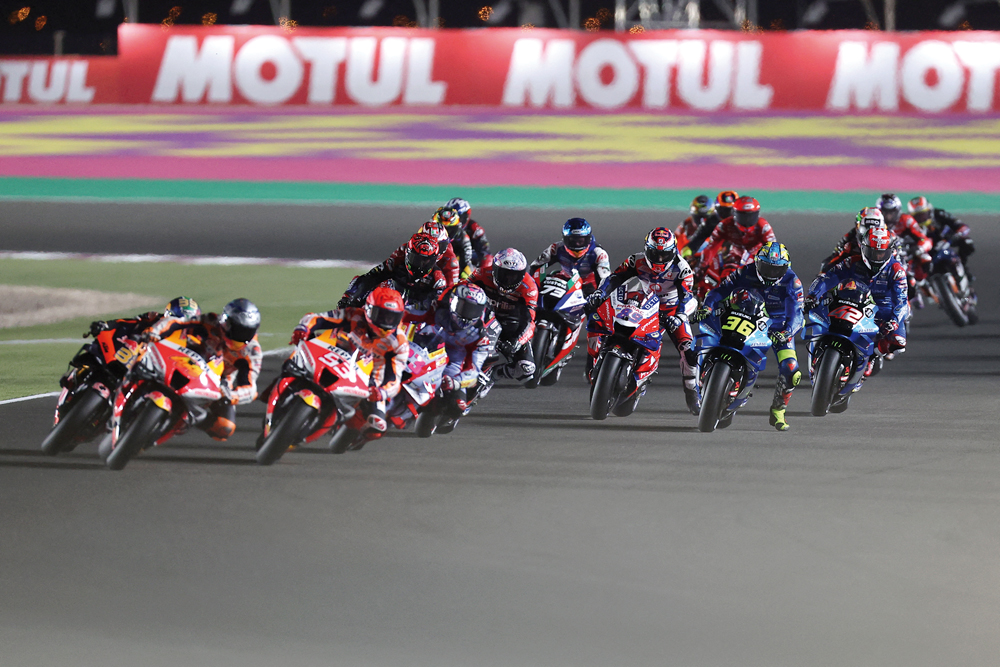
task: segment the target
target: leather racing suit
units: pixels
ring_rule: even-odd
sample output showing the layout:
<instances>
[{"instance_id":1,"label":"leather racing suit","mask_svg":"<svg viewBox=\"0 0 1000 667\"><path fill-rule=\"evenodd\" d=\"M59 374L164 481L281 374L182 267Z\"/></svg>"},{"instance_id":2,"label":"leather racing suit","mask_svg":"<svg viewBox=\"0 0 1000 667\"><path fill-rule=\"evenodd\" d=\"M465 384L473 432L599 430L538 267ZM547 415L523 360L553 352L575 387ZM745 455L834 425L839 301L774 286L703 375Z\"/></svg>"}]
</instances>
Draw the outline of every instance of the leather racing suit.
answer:
<instances>
[{"instance_id":1,"label":"leather racing suit","mask_svg":"<svg viewBox=\"0 0 1000 667\"><path fill-rule=\"evenodd\" d=\"M493 278L491 267L481 267L473 273L468 282L479 286L485 291L490 305L501 328L501 333L497 344L498 350L502 345L511 349L513 358L506 364L494 367L494 372L501 377L522 381L532 377L535 371L534 356L531 343L535 326L535 318L538 300L538 288L533 278L526 274L520 285L510 292L500 290Z\"/></svg>"},{"instance_id":2,"label":"leather racing suit","mask_svg":"<svg viewBox=\"0 0 1000 667\"><path fill-rule=\"evenodd\" d=\"M575 269L581 278L584 295L589 296L605 278L611 274L609 257L606 251L592 238L591 243L585 254L579 258L573 257L566 249L562 242L556 242L547 247L528 267L529 273L533 274L539 269L558 263L563 271L568 274Z\"/></svg>"}]
</instances>

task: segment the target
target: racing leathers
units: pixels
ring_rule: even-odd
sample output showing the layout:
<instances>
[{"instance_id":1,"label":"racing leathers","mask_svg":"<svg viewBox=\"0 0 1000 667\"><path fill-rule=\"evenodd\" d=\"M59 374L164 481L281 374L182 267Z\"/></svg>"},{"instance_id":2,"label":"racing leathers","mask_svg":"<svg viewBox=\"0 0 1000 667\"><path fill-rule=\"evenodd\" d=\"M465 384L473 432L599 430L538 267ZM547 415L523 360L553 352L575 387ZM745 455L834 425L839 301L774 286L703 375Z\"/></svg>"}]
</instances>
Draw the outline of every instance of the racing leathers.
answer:
<instances>
[{"instance_id":1,"label":"racing leathers","mask_svg":"<svg viewBox=\"0 0 1000 667\"><path fill-rule=\"evenodd\" d=\"M611 274L609 257L606 251L592 238L590 246L580 258L576 258L569 253L562 242L556 242L547 247L529 266L528 272L533 274L540 269L558 263L563 271L568 275L575 269L581 278L584 295L589 296L605 278Z\"/></svg>"},{"instance_id":2,"label":"racing leathers","mask_svg":"<svg viewBox=\"0 0 1000 667\"><path fill-rule=\"evenodd\" d=\"M497 330L490 331L491 326L497 327L496 323L488 314L463 327L456 327L447 307L439 307L435 314L435 326L444 340L448 361L442 381L442 394L447 414L453 418L461 417L468 406L468 401L471 397L469 390L475 387L486 361L493 352ZM446 302L450 295L446 292L442 297L442 303Z\"/></svg>"},{"instance_id":3,"label":"racing leathers","mask_svg":"<svg viewBox=\"0 0 1000 667\"><path fill-rule=\"evenodd\" d=\"M678 351L684 388L688 392L697 392L697 379L695 371L697 359L693 346L693 336L686 312L687 303L692 300L693 272L686 261L678 256L661 272L654 271L643 253L637 253L630 256L605 279L595 292L606 296L633 277L641 281L643 290L657 295L660 303L659 316L661 333L665 330ZM588 329L588 377L593 368L606 335Z\"/></svg>"},{"instance_id":4,"label":"racing leathers","mask_svg":"<svg viewBox=\"0 0 1000 667\"><path fill-rule=\"evenodd\" d=\"M877 307L876 319L880 327L878 350L883 355L904 349L906 345L906 329L905 324L908 311L906 272L901 263L894 256L877 271L872 271L859 256L845 260L818 275L808 289L807 304L815 304L829 291L841 283L853 280L863 283L868 286Z\"/></svg>"},{"instance_id":5,"label":"racing leathers","mask_svg":"<svg viewBox=\"0 0 1000 667\"><path fill-rule=\"evenodd\" d=\"M974 244L970 236L971 230L969 226L943 209L935 208L932 213L930 223L927 227L927 235L932 243L936 245L939 241L947 241L958 253L968 273L968 258L974 251Z\"/></svg>"},{"instance_id":6,"label":"racing leathers","mask_svg":"<svg viewBox=\"0 0 1000 667\"><path fill-rule=\"evenodd\" d=\"M369 326L362 308L348 307L317 313L309 313L303 317L293 333L293 343L297 343L321 330L332 329L345 333L358 349L370 357L372 364L369 380L370 393L368 399L361 402L355 416L348 420L347 426L359 430L367 426L369 439L380 437L387 427L385 411L386 403L399 393L401 386L401 378L406 367L409 351L409 342L399 326L389 331L385 335L381 335Z\"/></svg>"},{"instance_id":7,"label":"racing leathers","mask_svg":"<svg viewBox=\"0 0 1000 667\"><path fill-rule=\"evenodd\" d=\"M100 359L105 355L99 336L104 332L113 330L113 337L119 339L126 337L131 337L135 338L153 324L163 318L163 313L159 311L149 311L132 317L105 321L101 320L91 322L89 329L83 337L91 336L95 339L88 347L89 352ZM77 386L78 381L84 369L71 362L69 369L60 379L59 383L61 387L72 392ZM110 369L119 380L123 377L126 370L126 365L119 363ZM109 387L113 391L115 387Z\"/></svg>"},{"instance_id":8,"label":"racing leathers","mask_svg":"<svg viewBox=\"0 0 1000 667\"><path fill-rule=\"evenodd\" d=\"M795 349L794 337L803 326L803 288L800 280L793 271L789 268L781 279L773 285L767 286L760 279L755 266L751 263L732 273L707 295L704 304L705 310L713 310L725 299L738 290L746 290L757 294L762 298L771 321L770 334L773 350L780 370L772 402L772 410L782 410L787 407L795 386L799 384L801 377Z\"/></svg>"},{"instance_id":9,"label":"racing leathers","mask_svg":"<svg viewBox=\"0 0 1000 667\"><path fill-rule=\"evenodd\" d=\"M363 304L368 294L382 283L387 282L403 296L409 321L428 318L437 300L446 287L447 281L440 269L436 267L422 275L412 275L405 264L406 245L395 250L390 257L366 273L355 277L351 282L338 304L338 308L357 307Z\"/></svg>"},{"instance_id":10,"label":"racing leathers","mask_svg":"<svg viewBox=\"0 0 1000 667\"><path fill-rule=\"evenodd\" d=\"M720 219L717 212L713 209L703 217L689 216L674 230L677 238L678 250L682 252L686 258L691 254L683 252L685 248L690 248L690 252L702 245L718 225Z\"/></svg>"},{"instance_id":11,"label":"racing leathers","mask_svg":"<svg viewBox=\"0 0 1000 667\"><path fill-rule=\"evenodd\" d=\"M464 231L470 242L472 250L472 262L473 268L477 268L481 266L486 259L490 256L489 247L489 243L484 229L479 223L474 220L469 220Z\"/></svg>"},{"instance_id":12,"label":"racing leathers","mask_svg":"<svg viewBox=\"0 0 1000 667\"><path fill-rule=\"evenodd\" d=\"M742 227L736 223L735 218L731 216L721 221L702 243L693 247L693 252L700 257L703 264L709 264L725 243L729 243L729 248L724 257L720 280L725 278L739 267L751 262L757 251L766 243L776 241L774 232L767 220L761 216L752 226Z\"/></svg>"},{"instance_id":13,"label":"racing leathers","mask_svg":"<svg viewBox=\"0 0 1000 667\"><path fill-rule=\"evenodd\" d=\"M458 232L456 236L451 240L450 244L457 259L459 266L460 279L467 279L478 266L475 256L474 249L471 239L468 233L463 230Z\"/></svg>"},{"instance_id":14,"label":"racing leathers","mask_svg":"<svg viewBox=\"0 0 1000 667\"><path fill-rule=\"evenodd\" d=\"M246 343L231 340L225 335L216 313L206 313L197 321L191 322L171 317L164 317L148 328L146 335L155 340L164 338L179 330L184 330L189 345L206 359L221 358L224 364L221 385L223 398L209 405L209 417L194 426L205 430L213 439L226 440L235 430L235 406L253 402L257 396L257 380L261 370L263 358L262 350L256 335Z\"/></svg>"},{"instance_id":15,"label":"racing leathers","mask_svg":"<svg viewBox=\"0 0 1000 667\"><path fill-rule=\"evenodd\" d=\"M511 291L501 290L494 280L491 267L481 267L473 273L468 282L479 286L484 290L501 330L495 349L509 359L508 363L493 367L494 374L518 381L524 381L532 377L535 371L534 355L531 344L535 326L535 319L538 301L538 288L533 278L529 275L525 275L521 283Z\"/></svg>"}]
</instances>

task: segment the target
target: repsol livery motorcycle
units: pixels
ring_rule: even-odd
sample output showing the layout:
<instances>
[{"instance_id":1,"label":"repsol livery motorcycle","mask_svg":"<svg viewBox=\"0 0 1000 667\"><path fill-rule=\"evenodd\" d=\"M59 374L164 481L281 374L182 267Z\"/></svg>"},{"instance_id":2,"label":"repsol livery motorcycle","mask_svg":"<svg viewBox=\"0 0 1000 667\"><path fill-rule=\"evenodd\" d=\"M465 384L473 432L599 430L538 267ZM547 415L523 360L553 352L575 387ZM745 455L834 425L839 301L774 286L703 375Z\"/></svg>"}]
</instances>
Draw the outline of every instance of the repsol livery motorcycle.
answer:
<instances>
[{"instance_id":1,"label":"repsol livery motorcycle","mask_svg":"<svg viewBox=\"0 0 1000 667\"><path fill-rule=\"evenodd\" d=\"M953 322L960 327L978 322L977 299L971 280L958 254L947 241L942 240L936 246L931 268L926 281L931 296L945 311Z\"/></svg>"},{"instance_id":2,"label":"repsol livery motorcycle","mask_svg":"<svg viewBox=\"0 0 1000 667\"><path fill-rule=\"evenodd\" d=\"M301 341L293 353L283 365L281 374L268 394L262 434L258 439L257 462L262 465L272 465L292 446L302 442L312 442L327 433L341 421L354 415L354 406L368 395L370 364L346 334L333 329L317 331L315 336Z\"/></svg>"},{"instance_id":3,"label":"repsol livery motorcycle","mask_svg":"<svg viewBox=\"0 0 1000 667\"><path fill-rule=\"evenodd\" d=\"M74 449L77 445L90 441L105 432L107 423L112 413L112 399L127 371L128 366L135 356L139 343L117 326L100 332L92 343L84 345L69 363L70 370L60 381L62 388L55 411L54 426L42 443L41 451L49 456Z\"/></svg>"},{"instance_id":4,"label":"repsol livery motorcycle","mask_svg":"<svg viewBox=\"0 0 1000 667\"><path fill-rule=\"evenodd\" d=\"M536 388L539 384L550 387L558 381L562 368L569 359L577 342L582 326L583 311L586 303L583 295L582 282L575 268L568 276L562 269L546 275L542 268L536 276L539 287L539 305L537 310L533 346L536 374L524 384L528 388Z\"/></svg>"},{"instance_id":5,"label":"repsol livery motorcycle","mask_svg":"<svg viewBox=\"0 0 1000 667\"><path fill-rule=\"evenodd\" d=\"M600 306L590 320L589 331L605 335L593 366L590 410L593 420L605 420L610 411L619 416L626 416L632 413L645 390L648 380L657 369L662 336L659 326L659 299L657 295L643 290L641 281L636 277L619 286Z\"/></svg>"},{"instance_id":6,"label":"repsol livery motorcycle","mask_svg":"<svg viewBox=\"0 0 1000 667\"><path fill-rule=\"evenodd\" d=\"M810 344L810 359L812 380L811 413L815 416L825 416L828 412L841 413L847 409L851 396L861 388L870 359L874 353L879 327L875 319L877 308L868 287L862 283L850 281L839 286L829 298L807 312L802 338Z\"/></svg>"},{"instance_id":7,"label":"repsol livery motorcycle","mask_svg":"<svg viewBox=\"0 0 1000 667\"><path fill-rule=\"evenodd\" d=\"M701 432L712 432L717 428L728 428L736 413L748 401L759 373L766 367L766 355L771 345L769 334L770 320L763 302L757 294L738 290L700 324L697 338L702 398L698 427Z\"/></svg>"},{"instance_id":8,"label":"repsol livery motorcycle","mask_svg":"<svg viewBox=\"0 0 1000 667\"><path fill-rule=\"evenodd\" d=\"M205 405L222 398L221 380L224 364L221 358L206 361L200 353L190 347L188 337L181 331L159 341L140 344L136 357L115 397L110 442L112 448L106 458L106 465L113 470L121 470L135 456L155 443L159 445L196 423L203 421L208 414Z\"/></svg>"}]
</instances>

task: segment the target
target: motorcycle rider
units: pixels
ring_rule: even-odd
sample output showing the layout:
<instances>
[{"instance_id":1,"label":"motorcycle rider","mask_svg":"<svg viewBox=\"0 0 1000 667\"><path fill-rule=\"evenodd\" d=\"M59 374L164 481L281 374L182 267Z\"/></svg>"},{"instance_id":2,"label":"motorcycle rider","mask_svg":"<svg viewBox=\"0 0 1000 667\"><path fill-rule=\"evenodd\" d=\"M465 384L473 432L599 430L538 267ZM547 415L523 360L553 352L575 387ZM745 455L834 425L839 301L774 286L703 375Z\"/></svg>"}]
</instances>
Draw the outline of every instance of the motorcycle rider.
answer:
<instances>
[{"instance_id":1,"label":"motorcycle rider","mask_svg":"<svg viewBox=\"0 0 1000 667\"><path fill-rule=\"evenodd\" d=\"M656 227L646 235L643 252L631 255L611 273L587 299L587 312L594 313L610 293L632 278L638 277L646 291L657 294L660 302L659 323L661 331L666 331L678 352L687 407L694 414L698 414L700 407L696 372L697 356L693 348L693 337L686 313L686 306L691 297L693 282L693 273L687 263L677 252L676 238L671 231L663 227ZM605 335L588 330L588 357L587 372L590 377Z\"/></svg>"},{"instance_id":2,"label":"motorcycle rider","mask_svg":"<svg viewBox=\"0 0 1000 667\"><path fill-rule=\"evenodd\" d=\"M537 285L531 276L527 274L527 260L521 252L513 248L507 248L494 255L491 267L479 267L467 282L483 289L502 331L495 349L509 359L508 363L492 368L496 375L522 382L532 377L535 371L534 356L531 343L534 332L538 295Z\"/></svg>"},{"instance_id":3,"label":"motorcycle rider","mask_svg":"<svg viewBox=\"0 0 1000 667\"><path fill-rule=\"evenodd\" d=\"M688 244L681 249L682 257L694 268L700 258L693 257L694 250L701 246L712 233L720 222L732 216L735 204L739 197L738 193L734 191L719 191L714 203L715 215L710 215L705 218L704 222L694 234L688 236Z\"/></svg>"},{"instance_id":4,"label":"motorcycle rider","mask_svg":"<svg viewBox=\"0 0 1000 667\"><path fill-rule=\"evenodd\" d=\"M464 231L468 238L472 249L471 266L468 270L470 275L472 270L479 267L490 259L489 244L484 228L476 221L471 218L471 205L467 200L460 198L454 198L445 204L446 208L451 208L458 212Z\"/></svg>"},{"instance_id":5,"label":"motorcycle rider","mask_svg":"<svg viewBox=\"0 0 1000 667\"><path fill-rule=\"evenodd\" d=\"M867 285L876 304L877 310L876 319L879 323L880 333L877 343L878 352L883 356L906 349L906 318L908 311L906 271L893 252L891 235L884 226L875 226L868 230L861 238L861 256L845 259L817 276L811 285L804 300L804 306L807 311L817 306L821 298L840 283L853 280Z\"/></svg>"},{"instance_id":6,"label":"motorcycle rider","mask_svg":"<svg viewBox=\"0 0 1000 667\"><path fill-rule=\"evenodd\" d=\"M935 245L942 240L947 242L955 249L968 273L968 258L975 250L973 241L970 237L971 231L969 226L943 209L933 207L926 197L918 196L908 201L908 210L918 224L924 228L930 241Z\"/></svg>"},{"instance_id":7,"label":"motorcycle rider","mask_svg":"<svg viewBox=\"0 0 1000 667\"><path fill-rule=\"evenodd\" d=\"M190 345L206 359L221 358L224 365L221 385L223 397L209 405L206 418L193 426L205 431L215 440L226 440L235 430L235 406L251 403L257 396L257 381L262 367L263 355L257 336L261 318L258 308L249 299L239 298L227 303L221 314L207 313L199 317L177 317L173 314L160 319L143 334L146 339L153 342L166 338L177 330L184 330Z\"/></svg>"},{"instance_id":8,"label":"motorcycle rider","mask_svg":"<svg viewBox=\"0 0 1000 667\"><path fill-rule=\"evenodd\" d=\"M529 267L529 272L532 274L557 262L568 276L575 268L581 278L584 295L588 297L611 272L608 254L594 239L591 226L588 221L582 218L571 218L564 223L562 229L562 243L556 242L547 247Z\"/></svg>"},{"instance_id":9,"label":"motorcycle rider","mask_svg":"<svg viewBox=\"0 0 1000 667\"><path fill-rule=\"evenodd\" d=\"M386 430L386 403L398 394L409 351L409 342L400 327L405 311L402 295L394 289L380 285L366 294L363 308L348 306L320 313L308 313L293 330L291 345L296 345L319 330L332 329L344 332L363 351L372 358L368 398L360 403L354 415L347 420L345 426L364 432L367 441L380 438Z\"/></svg>"},{"instance_id":10,"label":"motorcycle rider","mask_svg":"<svg viewBox=\"0 0 1000 667\"><path fill-rule=\"evenodd\" d=\"M451 419L459 419L468 407L470 389L476 387L479 376L487 359L493 353L494 343L487 330L488 316L485 311L489 301L484 290L476 284L462 282L444 293L435 313L435 326L444 338L448 361L441 384L442 397L445 405L444 412Z\"/></svg>"},{"instance_id":11,"label":"motorcycle rider","mask_svg":"<svg viewBox=\"0 0 1000 667\"><path fill-rule=\"evenodd\" d=\"M437 267L439 243L436 237L419 232L413 235L405 247L398 248L389 258L366 273L354 278L338 303L338 308L360 307L366 303L367 296L382 283L390 281L394 288L403 294L408 311L415 319L427 315L445 288L446 281L442 273Z\"/></svg>"},{"instance_id":12,"label":"motorcycle rider","mask_svg":"<svg viewBox=\"0 0 1000 667\"><path fill-rule=\"evenodd\" d=\"M769 242L758 251L752 264L745 265L731 274L706 296L703 308L698 312L698 318L703 319L724 300L740 289L758 294L763 301L771 319L770 336L774 353L779 367L779 373L770 410L769 424L782 432L790 428L786 418L786 409L794 389L799 384L802 375L797 360L794 338L803 325L803 289L801 281L792 270L789 255L784 245L776 242Z\"/></svg>"},{"instance_id":13,"label":"motorcycle rider","mask_svg":"<svg viewBox=\"0 0 1000 667\"><path fill-rule=\"evenodd\" d=\"M698 231L706 225L711 225L712 229L719 221L714 202L706 195L702 194L697 196L692 200L689 211L690 215L681 222L674 231L679 250L683 253Z\"/></svg>"},{"instance_id":14,"label":"motorcycle rider","mask_svg":"<svg viewBox=\"0 0 1000 667\"><path fill-rule=\"evenodd\" d=\"M908 275L908 298L916 308L923 308L923 296L916 288L917 282L925 278L930 269L931 259L930 252L934 245L919 224L910 214L901 214L902 205L899 197L891 193L883 193L875 205L881 210L888 229L903 242L909 242L909 256L902 256Z\"/></svg>"},{"instance_id":15,"label":"motorcycle rider","mask_svg":"<svg viewBox=\"0 0 1000 667\"><path fill-rule=\"evenodd\" d=\"M895 235L886 223L881 209L874 207L865 207L856 215L855 223L836 245L833 252L822 262L820 272L825 271L840 262L852 257L860 257L860 246L859 239L863 237L869 229L876 227L886 227L889 231L894 247L898 245Z\"/></svg>"},{"instance_id":16,"label":"motorcycle rider","mask_svg":"<svg viewBox=\"0 0 1000 667\"><path fill-rule=\"evenodd\" d=\"M724 279L739 267L751 261L757 252L765 243L774 242L776 238L772 228L765 218L760 217L760 204L754 197L744 196L735 202L732 216L721 221L702 244L695 248L694 253L702 258L701 262L708 263L721 248L724 242L728 242L730 247L724 258L724 267L719 279Z\"/></svg>"},{"instance_id":17,"label":"motorcycle rider","mask_svg":"<svg viewBox=\"0 0 1000 667\"><path fill-rule=\"evenodd\" d=\"M453 208L442 206L432 215L432 221L439 222L446 230L460 265L460 275L467 277L475 269L473 248L469 236L464 232L460 214Z\"/></svg>"},{"instance_id":18,"label":"motorcycle rider","mask_svg":"<svg viewBox=\"0 0 1000 667\"><path fill-rule=\"evenodd\" d=\"M418 229L418 233L427 234L438 239L439 254L436 266L441 271L446 283L445 289L450 288L460 280L460 268L458 259L451 244L451 241L443 225L433 220L425 223Z\"/></svg>"}]
</instances>

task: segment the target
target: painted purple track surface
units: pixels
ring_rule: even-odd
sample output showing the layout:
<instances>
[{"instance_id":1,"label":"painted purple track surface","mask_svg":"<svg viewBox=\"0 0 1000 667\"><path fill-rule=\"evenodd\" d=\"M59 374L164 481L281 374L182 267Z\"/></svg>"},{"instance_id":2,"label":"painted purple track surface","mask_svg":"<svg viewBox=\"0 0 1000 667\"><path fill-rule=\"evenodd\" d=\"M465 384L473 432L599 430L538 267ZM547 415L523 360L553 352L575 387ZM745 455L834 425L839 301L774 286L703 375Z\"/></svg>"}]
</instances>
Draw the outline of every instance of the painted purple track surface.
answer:
<instances>
[{"instance_id":1,"label":"painted purple track surface","mask_svg":"<svg viewBox=\"0 0 1000 667\"><path fill-rule=\"evenodd\" d=\"M111 107L73 111L11 109L0 111L0 176L326 182L425 185L469 185L680 189L726 187L753 189L850 191L877 188L994 193L1000 190L1000 117L837 116L823 115L686 115L670 116L581 113L430 112L426 113L183 109Z\"/></svg>"}]
</instances>

